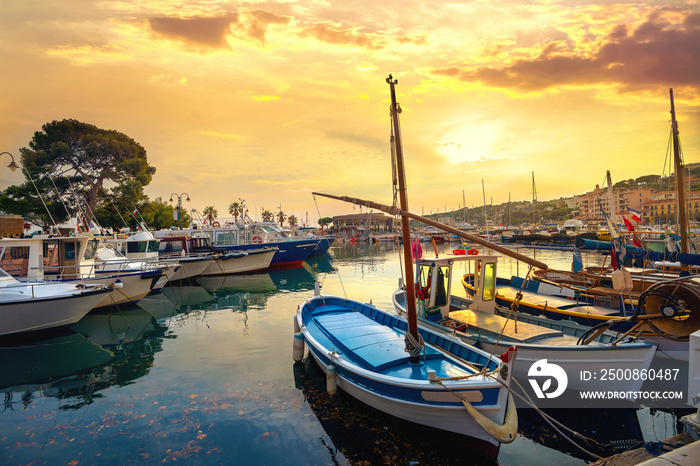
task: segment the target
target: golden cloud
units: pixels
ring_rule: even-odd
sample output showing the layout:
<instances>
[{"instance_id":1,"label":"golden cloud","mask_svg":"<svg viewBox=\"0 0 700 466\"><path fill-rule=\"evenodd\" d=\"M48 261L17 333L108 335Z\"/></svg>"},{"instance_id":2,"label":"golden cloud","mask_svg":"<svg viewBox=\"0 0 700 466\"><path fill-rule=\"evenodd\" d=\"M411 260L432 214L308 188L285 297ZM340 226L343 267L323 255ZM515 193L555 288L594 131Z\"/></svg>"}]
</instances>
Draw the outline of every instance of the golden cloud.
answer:
<instances>
[{"instance_id":1,"label":"golden cloud","mask_svg":"<svg viewBox=\"0 0 700 466\"><path fill-rule=\"evenodd\" d=\"M531 58L518 58L507 66L502 67L465 65L436 69L431 73L470 82L477 81L492 87L512 88L527 92L539 91L554 87L569 85L582 85L617 84L622 89L650 89L671 84L688 86L700 93L700 13L686 13L680 22L672 22L669 18L676 18L656 12L648 15L647 20L632 31L621 25L613 28L607 35L596 38L598 46L585 52L574 50L563 41L555 41L540 45L540 51Z\"/></svg>"},{"instance_id":2,"label":"golden cloud","mask_svg":"<svg viewBox=\"0 0 700 466\"><path fill-rule=\"evenodd\" d=\"M224 16L214 17L204 17L196 16L187 18L173 17L159 17L149 18L148 22L152 31L167 37L181 40L187 43L217 48L227 46L226 37L230 32L231 25L237 23L239 17L237 13L230 13Z\"/></svg>"},{"instance_id":3,"label":"golden cloud","mask_svg":"<svg viewBox=\"0 0 700 466\"><path fill-rule=\"evenodd\" d=\"M321 22L303 29L300 33L300 37L312 37L319 41L335 45L347 45L363 47L369 50L375 50L383 48L384 44L380 41L374 40L374 36L358 32L358 28L337 29L328 23Z\"/></svg>"}]
</instances>

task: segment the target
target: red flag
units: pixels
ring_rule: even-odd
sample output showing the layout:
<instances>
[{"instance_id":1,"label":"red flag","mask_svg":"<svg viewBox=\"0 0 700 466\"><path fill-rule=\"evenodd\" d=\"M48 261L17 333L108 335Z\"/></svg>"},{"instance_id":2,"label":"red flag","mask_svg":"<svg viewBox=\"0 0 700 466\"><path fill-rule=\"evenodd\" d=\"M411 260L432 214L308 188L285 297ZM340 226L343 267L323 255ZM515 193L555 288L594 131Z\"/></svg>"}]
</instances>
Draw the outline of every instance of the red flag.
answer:
<instances>
[{"instance_id":1,"label":"red flag","mask_svg":"<svg viewBox=\"0 0 700 466\"><path fill-rule=\"evenodd\" d=\"M412 244L412 257L414 261L421 260L423 256L422 249L421 245L418 239L416 238Z\"/></svg>"},{"instance_id":2,"label":"red flag","mask_svg":"<svg viewBox=\"0 0 700 466\"><path fill-rule=\"evenodd\" d=\"M634 232L634 227L631 221L627 219L627 218L623 216L623 221L629 232Z\"/></svg>"},{"instance_id":3,"label":"red flag","mask_svg":"<svg viewBox=\"0 0 700 466\"><path fill-rule=\"evenodd\" d=\"M643 248L642 241L641 243L640 239L635 232L633 236L633 243L636 247Z\"/></svg>"},{"instance_id":4,"label":"red flag","mask_svg":"<svg viewBox=\"0 0 700 466\"><path fill-rule=\"evenodd\" d=\"M132 216L133 216L135 217L138 212L138 210L136 209L132 212Z\"/></svg>"},{"instance_id":5,"label":"red flag","mask_svg":"<svg viewBox=\"0 0 700 466\"><path fill-rule=\"evenodd\" d=\"M614 271L619 269L619 264L618 262L616 253L614 248L611 248L610 254L611 260L611 265Z\"/></svg>"}]
</instances>

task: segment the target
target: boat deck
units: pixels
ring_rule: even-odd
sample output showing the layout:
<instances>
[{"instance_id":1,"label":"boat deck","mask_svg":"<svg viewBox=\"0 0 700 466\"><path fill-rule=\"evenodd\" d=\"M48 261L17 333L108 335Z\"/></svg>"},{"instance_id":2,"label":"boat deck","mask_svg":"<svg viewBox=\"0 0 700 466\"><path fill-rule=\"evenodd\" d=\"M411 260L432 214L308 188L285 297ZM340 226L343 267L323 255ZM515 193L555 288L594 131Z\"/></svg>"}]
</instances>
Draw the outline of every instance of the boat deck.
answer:
<instances>
[{"instance_id":1,"label":"boat deck","mask_svg":"<svg viewBox=\"0 0 700 466\"><path fill-rule=\"evenodd\" d=\"M537 307L546 312L548 308L561 310L588 315L605 316L619 316L619 311L604 307L592 305L565 298L523 291L522 296L521 303ZM497 292L498 297L512 303L515 299L517 293L519 289L513 287L498 285Z\"/></svg>"},{"instance_id":2,"label":"boat deck","mask_svg":"<svg viewBox=\"0 0 700 466\"><path fill-rule=\"evenodd\" d=\"M312 322L307 322L307 329L311 330L315 326L321 334L314 332L316 339L320 338L325 347L333 349L341 356L364 369L377 373L409 379L426 380L428 371L434 370L439 377L469 374L475 372L472 368L451 359L431 345L425 345L418 365L410 365L410 355L405 351L405 333L400 330L384 325L359 312L348 312L347 308L334 305L324 305L314 310Z\"/></svg>"},{"instance_id":3,"label":"boat deck","mask_svg":"<svg viewBox=\"0 0 700 466\"><path fill-rule=\"evenodd\" d=\"M511 341L517 342L528 343L539 340L557 337L563 337L563 332L553 329L546 328L523 322L517 322L517 333L515 330L515 325L513 320L497 315L478 311L462 310L450 312L449 317L461 323L464 323L469 329L488 332L498 336L503 330L503 335Z\"/></svg>"}]
</instances>

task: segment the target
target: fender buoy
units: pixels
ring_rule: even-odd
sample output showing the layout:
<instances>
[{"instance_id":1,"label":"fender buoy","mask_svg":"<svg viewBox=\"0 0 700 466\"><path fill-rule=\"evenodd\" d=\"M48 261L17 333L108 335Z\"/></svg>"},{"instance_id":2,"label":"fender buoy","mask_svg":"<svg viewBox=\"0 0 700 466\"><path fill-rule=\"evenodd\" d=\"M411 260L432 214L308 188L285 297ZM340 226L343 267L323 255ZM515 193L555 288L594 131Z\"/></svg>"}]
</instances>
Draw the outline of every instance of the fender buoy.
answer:
<instances>
[{"instance_id":1,"label":"fender buoy","mask_svg":"<svg viewBox=\"0 0 700 466\"><path fill-rule=\"evenodd\" d=\"M455 249L452 251L453 255L465 255L466 253L467 252L463 249Z\"/></svg>"},{"instance_id":2,"label":"fender buoy","mask_svg":"<svg viewBox=\"0 0 700 466\"><path fill-rule=\"evenodd\" d=\"M358 238L352 237L350 241L352 242L350 243L355 243L359 241Z\"/></svg>"},{"instance_id":3,"label":"fender buoy","mask_svg":"<svg viewBox=\"0 0 700 466\"><path fill-rule=\"evenodd\" d=\"M262 240L260 236L255 236L252 238L252 242L254 243L258 243L258 244L262 243Z\"/></svg>"},{"instance_id":4,"label":"fender buoy","mask_svg":"<svg viewBox=\"0 0 700 466\"><path fill-rule=\"evenodd\" d=\"M216 227L214 228L220 227L220 223L216 221L215 220L212 224L212 227Z\"/></svg>"},{"instance_id":5,"label":"fender buoy","mask_svg":"<svg viewBox=\"0 0 700 466\"><path fill-rule=\"evenodd\" d=\"M479 253L480 252L476 249L470 249L467 251L468 255L478 255Z\"/></svg>"}]
</instances>

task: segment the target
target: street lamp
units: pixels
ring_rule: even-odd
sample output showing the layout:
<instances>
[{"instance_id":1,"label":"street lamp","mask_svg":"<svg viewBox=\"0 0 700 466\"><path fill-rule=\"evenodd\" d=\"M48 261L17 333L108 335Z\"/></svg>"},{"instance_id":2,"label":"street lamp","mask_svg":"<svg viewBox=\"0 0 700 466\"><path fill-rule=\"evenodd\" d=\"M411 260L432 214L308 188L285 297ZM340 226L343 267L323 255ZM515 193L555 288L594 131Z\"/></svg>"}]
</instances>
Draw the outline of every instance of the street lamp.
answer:
<instances>
[{"instance_id":1,"label":"street lamp","mask_svg":"<svg viewBox=\"0 0 700 466\"><path fill-rule=\"evenodd\" d=\"M182 198L183 196L187 196L186 201L190 203L190 199L188 194L186 193L182 193L179 195L175 193L173 193L170 197L169 202L173 203L173 196L176 196L178 200L178 204L177 206L179 225L180 231L182 228L181 208L182 206Z\"/></svg>"},{"instance_id":2,"label":"street lamp","mask_svg":"<svg viewBox=\"0 0 700 466\"><path fill-rule=\"evenodd\" d=\"M6 154L10 155L10 156L12 160L10 164L8 166L13 172L16 171L17 168L19 168L15 161L13 156L11 153L7 152L2 152L1 154L0 152L0 156Z\"/></svg>"}]
</instances>

